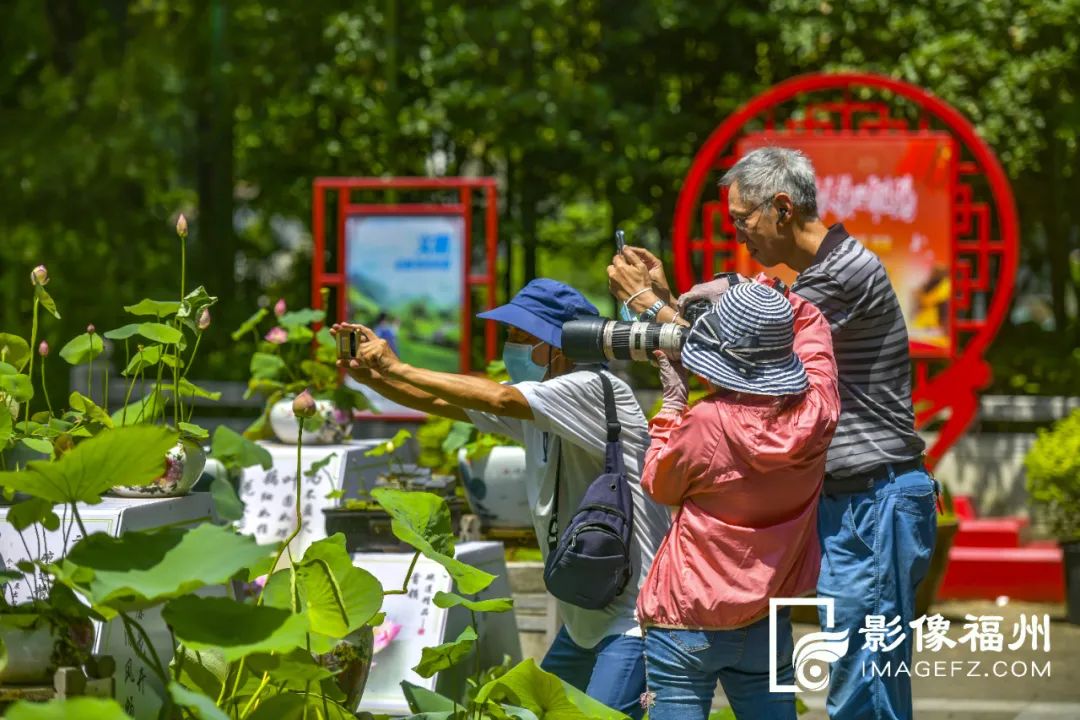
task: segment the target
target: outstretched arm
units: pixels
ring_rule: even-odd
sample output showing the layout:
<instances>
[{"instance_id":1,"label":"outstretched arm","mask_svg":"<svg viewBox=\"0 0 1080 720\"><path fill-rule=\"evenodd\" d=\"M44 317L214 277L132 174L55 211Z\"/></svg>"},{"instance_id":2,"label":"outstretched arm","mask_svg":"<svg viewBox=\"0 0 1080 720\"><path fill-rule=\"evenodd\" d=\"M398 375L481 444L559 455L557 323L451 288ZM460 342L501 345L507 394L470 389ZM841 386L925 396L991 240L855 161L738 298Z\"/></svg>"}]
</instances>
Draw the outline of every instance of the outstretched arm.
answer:
<instances>
[{"instance_id":1,"label":"outstretched arm","mask_svg":"<svg viewBox=\"0 0 1080 720\"><path fill-rule=\"evenodd\" d=\"M511 385L504 385L486 378L428 370L409 365L396 356L385 341L376 337L372 331L361 325L343 325L339 327L357 330L367 338L357 346L357 356L355 361L360 367L371 369L401 393L403 384L457 408L488 413L499 416L523 419L533 419L531 408L523 395Z\"/></svg>"},{"instance_id":2,"label":"outstretched arm","mask_svg":"<svg viewBox=\"0 0 1080 720\"><path fill-rule=\"evenodd\" d=\"M385 378L370 369L363 367L354 359L346 368L352 378L370 387L381 395L397 403L425 413L437 415L464 422L472 421L462 408L440 399L412 386ZM338 360L339 366L343 366L343 361Z\"/></svg>"}]
</instances>

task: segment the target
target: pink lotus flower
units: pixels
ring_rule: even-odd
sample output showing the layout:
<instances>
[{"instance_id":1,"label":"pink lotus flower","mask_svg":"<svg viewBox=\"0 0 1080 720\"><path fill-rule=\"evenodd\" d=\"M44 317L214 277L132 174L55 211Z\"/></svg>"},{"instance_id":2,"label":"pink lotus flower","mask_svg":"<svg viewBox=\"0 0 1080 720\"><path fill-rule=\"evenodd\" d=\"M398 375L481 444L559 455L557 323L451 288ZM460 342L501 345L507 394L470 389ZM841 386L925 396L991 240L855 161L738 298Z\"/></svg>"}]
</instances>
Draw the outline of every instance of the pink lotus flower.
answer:
<instances>
[{"instance_id":1,"label":"pink lotus flower","mask_svg":"<svg viewBox=\"0 0 1080 720\"><path fill-rule=\"evenodd\" d=\"M182 239L186 238L188 234L188 224L184 215L180 213L176 225L176 234Z\"/></svg>"},{"instance_id":2,"label":"pink lotus flower","mask_svg":"<svg viewBox=\"0 0 1080 720\"><path fill-rule=\"evenodd\" d=\"M48 343L44 340L42 340L38 348L38 352L41 357L45 357L48 356L50 349Z\"/></svg>"},{"instance_id":3,"label":"pink lotus flower","mask_svg":"<svg viewBox=\"0 0 1080 720\"><path fill-rule=\"evenodd\" d=\"M314 416L317 410L316 403L314 398L306 388L294 400L292 405L293 413L297 418L309 418Z\"/></svg>"},{"instance_id":4,"label":"pink lotus flower","mask_svg":"<svg viewBox=\"0 0 1080 720\"><path fill-rule=\"evenodd\" d=\"M96 330L95 326L91 323L90 325L89 323L86 329L86 333L92 335L96 332Z\"/></svg>"},{"instance_id":5,"label":"pink lotus flower","mask_svg":"<svg viewBox=\"0 0 1080 720\"><path fill-rule=\"evenodd\" d=\"M402 629L402 625L398 624L387 618L381 625L374 629L374 635L373 654L377 654L388 646L396 637Z\"/></svg>"},{"instance_id":6,"label":"pink lotus flower","mask_svg":"<svg viewBox=\"0 0 1080 720\"><path fill-rule=\"evenodd\" d=\"M264 574L257 577L253 580L253 584L260 589L264 588L266 583L268 579L268 574Z\"/></svg>"},{"instance_id":7,"label":"pink lotus flower","mask_svg":"<svg viewBox=\"0 0 1080 720\"><path fill-rule=\"evenodd\" d=\"M39 265L32 270L31 277L33 284L43 286L49 282L49 278L47 270L44 265Z\"/></svg>"},{"instance_id":8,"label":"pink lotus flower","mask_svg":"<svg viewBox=\"0 0 1080 720\"><path fill-rule=\"evenodd\" d=\"M211 321L211 316L208 309L204 308L198 319L197 326L200 331L204 331L209 328Z\"/></svg>"},{"instance_id":9,"label":"pink lotus flower","mask_svg":"<svg viewBox=\"0 0 1080 720\"><path fill-rule=\"evenodd\" d=\"M288 333L283 327L274 327L265 335L265 340L273 344L278 345L284 344L288 339Z\"/></svg>"},{"instance_id":10,"label":"pink lotus flower","mask_svg":"<svg viewBox=\"0 0 1080 720\"><path fill-rule=\"evenodd\" d=\"M280 317L284 315L287 309L286 301L281 297L274 306L274 310L275 316Z\"/></svg>"}]
</instances>

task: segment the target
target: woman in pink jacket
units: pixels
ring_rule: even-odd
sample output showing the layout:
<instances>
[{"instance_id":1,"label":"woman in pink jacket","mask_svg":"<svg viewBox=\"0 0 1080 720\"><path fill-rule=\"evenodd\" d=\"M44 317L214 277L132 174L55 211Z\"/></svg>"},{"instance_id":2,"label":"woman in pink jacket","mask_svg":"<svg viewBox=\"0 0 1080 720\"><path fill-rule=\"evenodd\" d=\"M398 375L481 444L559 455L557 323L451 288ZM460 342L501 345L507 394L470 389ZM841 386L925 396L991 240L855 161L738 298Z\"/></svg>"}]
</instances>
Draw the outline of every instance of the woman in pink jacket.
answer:
<instances>
[{"instance_id":1,"label":"woman in pink jacket","mask_svg":"<svg viewBox=\"0 0 1080 720\"><path fill-rule=\"evenodd\" d=\"M785 295L762 282L746 281L732 286L721 295L714 309L695 322L682 351L680 365L659 354L665 402L650 426L652 441L646 456L641 485L654 500L678 509L638 598L638 616L646 631L647 706L652 720L707 718L718 680L738 719L796 718L793 694L770 692L769 598L796 597L814 592L820 560L816 530L817 501L824 475L826 451L840 412L830 327L818 310L794 294ZM791 617L785 609L777 615L777 684L793 683ZM713 393L687 410L686 369L707 381Z\"/></svg>"}]
</instances>

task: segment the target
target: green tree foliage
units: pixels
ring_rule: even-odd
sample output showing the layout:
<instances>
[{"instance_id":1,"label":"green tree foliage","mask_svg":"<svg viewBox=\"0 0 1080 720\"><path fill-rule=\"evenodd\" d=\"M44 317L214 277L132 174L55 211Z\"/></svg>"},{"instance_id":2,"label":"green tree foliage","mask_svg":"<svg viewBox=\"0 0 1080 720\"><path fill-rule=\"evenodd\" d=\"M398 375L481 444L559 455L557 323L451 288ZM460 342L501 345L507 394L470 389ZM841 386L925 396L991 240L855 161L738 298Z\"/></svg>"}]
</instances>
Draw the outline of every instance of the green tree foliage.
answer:
<instances>
[{"instance_id":1,"label":"green tree foliage","mask_svg":"<svg viewBox=\"0 0 1080 720\"><path fill-rule=\"evenodd\" d=\"M1080 242L1080 212L1067 196L1077 160L1080 0L997 0L979 3L783 0L698 3L681 0L496 2L492 0L390 0L346 6L326 0L108 0L104 2L12 0L0 28L0 193L0 318L12 331L26 301L14 288L38 262L47 262L65 306L78 309L42 324L50 342L72 337L89 322L112 328L115 297L163 296L171 286L174 239L160 229L182 209L192 221L189 275L227 296L214 320L236 328L257 300L285 295L291 306L307 305L311 179L319 175L496 175L500 180L501 291L508 293L536 274L554 275L580 286L607 311L603 271L615 226L668 258L671 222L681 182L697 149L721 120L756 92L797 73L846 67L877 71L926 86L965 113L996 150L1015 184L1024 228L1025 289L1050 293L1058 327L1080 328L1068 311L1079 286L1067 258ZM244 362L220 335L195 372L242 378Z\"/></svg>"}]
</instances>

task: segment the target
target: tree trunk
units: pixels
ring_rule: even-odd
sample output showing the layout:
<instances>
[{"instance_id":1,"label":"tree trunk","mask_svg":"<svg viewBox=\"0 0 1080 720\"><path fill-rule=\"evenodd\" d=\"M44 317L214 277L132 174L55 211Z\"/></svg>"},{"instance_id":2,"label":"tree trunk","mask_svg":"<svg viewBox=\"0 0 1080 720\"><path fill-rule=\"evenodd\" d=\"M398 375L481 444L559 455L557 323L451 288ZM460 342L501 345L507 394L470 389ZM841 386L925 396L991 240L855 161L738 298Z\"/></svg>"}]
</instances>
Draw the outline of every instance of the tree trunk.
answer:
<instances>
[{"instance_id":1,"label":"tree trunk","mask_svg":"<svg viewBox=\"0 0 1080 720\"><path fill-rule=\"evenodd\" d=\"M206 62L199 61L197 118L196 179L199 207L197 233L189 250L189 257L196 259L188 273L189 278L193 277L191 270L197 269L197 281L188 280L186 292L199 282L218 292L232 291L235 287L235 262L239 247L233 226L234 148L233 121L233 97L222 68L226 60L227 7L224 0L209 0L202 15L207 34Z\"/></svg>"}]
</instances>

